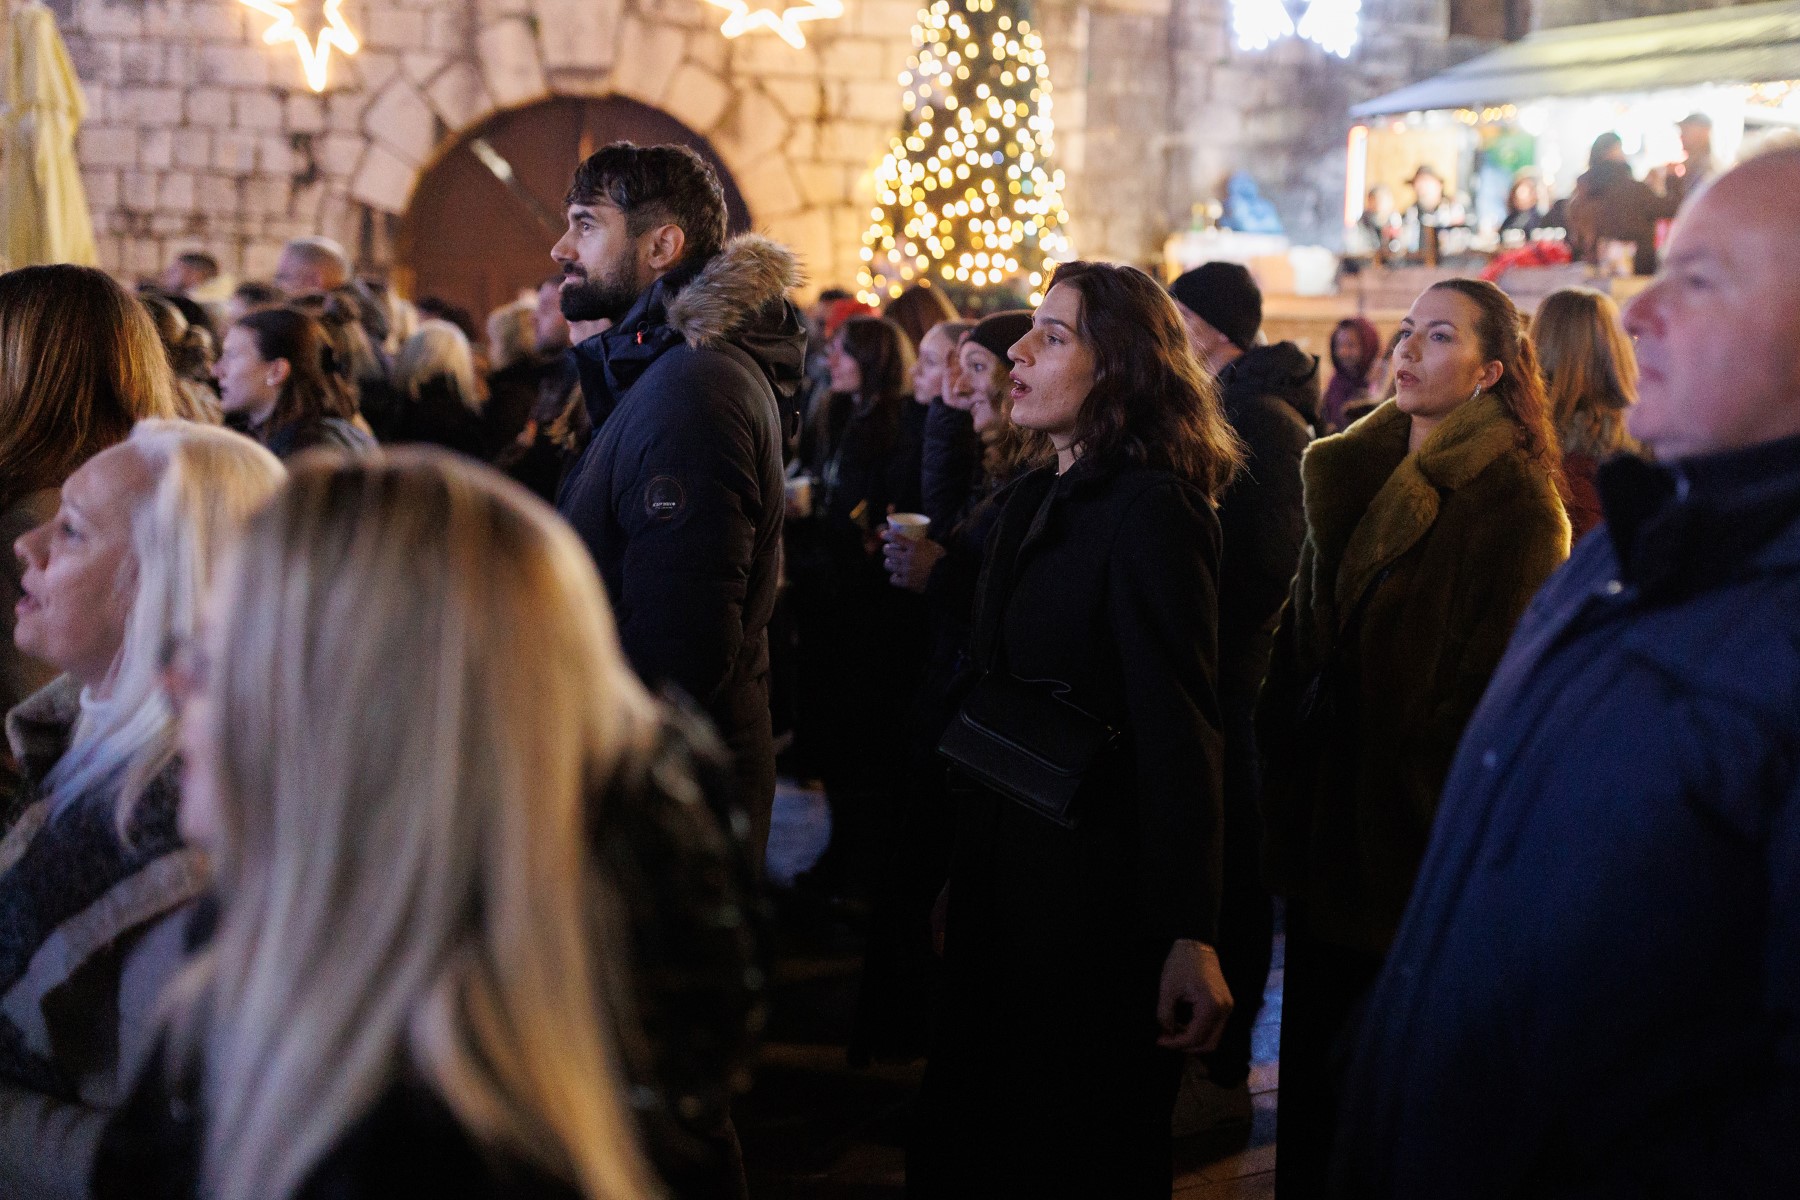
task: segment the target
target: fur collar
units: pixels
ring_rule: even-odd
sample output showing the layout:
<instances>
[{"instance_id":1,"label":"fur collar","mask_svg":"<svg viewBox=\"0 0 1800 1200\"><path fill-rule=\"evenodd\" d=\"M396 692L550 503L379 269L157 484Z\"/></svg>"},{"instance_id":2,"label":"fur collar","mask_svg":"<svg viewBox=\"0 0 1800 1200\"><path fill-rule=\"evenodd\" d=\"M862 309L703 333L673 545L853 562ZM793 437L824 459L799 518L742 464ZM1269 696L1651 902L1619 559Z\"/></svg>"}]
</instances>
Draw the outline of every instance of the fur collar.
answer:
<instances>
[{"instance_id":1,"label":"fur collar","mask_svg":"<svg viewBox=\"0 0 1800 1200\"><path fill-rule=\"evenodd\" d=\"M1417 543L1435 522L1443 494L1466 486L1517 444L1518 429L1498 399L1488 394L1463 405L1444 421L1415 455L1407 453L1411 419L1390 400L1343 433L1317 441L1303 459L1306 519L1314 538L1321 578L1314 580L1316 596L1332 596L1340 622L1379 573Z\"/></svg>"},{"instance_id":2,"label":"fur collar","mask_svg":"<svg viewBox=\"0 0 1800 1200\"><path fill-rule=\"evenodd\" d=\"M23 700L5 715L4 725L7 743L26 778L34 782L40 781L66 750L76 721L80 713L80 685L72 675L63 674Z\"/></svg>"},{"instance_id":3,"label":"fur collar","mask_svg":"<svg viewBox=\"0 0 1800 1200\"><path fill-rule=\"evenodd\" d=\"M667 304L667 323L694 349L725 339L745 329L769 304L784 300L787 293L801 284L805 278L793 253L779 243L761 235L747 234L730 240Z\"/></svg>"}]
</instances>

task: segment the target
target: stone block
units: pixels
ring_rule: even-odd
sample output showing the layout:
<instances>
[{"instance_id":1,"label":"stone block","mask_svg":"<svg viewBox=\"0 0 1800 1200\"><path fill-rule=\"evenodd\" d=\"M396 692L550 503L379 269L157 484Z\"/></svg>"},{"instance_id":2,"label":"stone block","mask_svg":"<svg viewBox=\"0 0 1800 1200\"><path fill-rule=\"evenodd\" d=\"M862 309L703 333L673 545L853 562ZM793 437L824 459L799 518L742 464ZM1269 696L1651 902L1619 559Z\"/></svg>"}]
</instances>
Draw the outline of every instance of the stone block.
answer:
<instances>
[{"instance_id":1,"label":"stone block","mask_svg":"<svg viewBox=\"0 0 1800 1200\"><path fill-rule=\"evenodd\" d=\"M258 242L249 242L244 246L240 276L247 279L269 280L273 278L281 249L280 243Z\"/></svg>"},{"instance_id":2,"label":"stone block","mask_svg":"<svg viewBox=\"0 0 1800 1200\"><path fill-rule=\"evenodd\" d=\"M796 77L815 78L820 74L822 52L812 36L806 48L797 51L772 33L756 32L738 38L733 44L733 63L739 73L761 79L792 78ZM719 21L712 21L709 26L716 31Z\"/></svg>"},{"instance_id":3,"label":"stone block","mask_svg":"<svg viewBox=\"0 0 1800 1200\"><path fill-rule=\"evenodd\" d=\"M892 63L893 50L879 41L860 38L839 38L826 45L821 52L821 74L830 79L859 80L865 81L897 77L897 70Z\"/></svg>"},{"instance_id":4,"label":"stone block","mask_svg":"<svg viewBox=\"0 0 1800 1200\"><path fill-rule=\"evenodd\" d=\"M721 76L730 76L733 41L722 36L716 29L710 28L689 31L686 38L686 60L706 68Z\"/></svg>"},{"instance_id":5,"label":"stone block","mask_svg":"<svg viewBox=\"0 0 1800 1200\"><path fill-rule=\"evenodd\" d=\"M826 207L844 202L848 196L844 178L845 168L837 164L797 163L794 167L794 175L798 182L804 202L809 206Z\"/></svg>"},{"instance_id":6,"label":"stone block","mask_svg":"<svg viewBox=\"0 0 1800 1200\"><path fill-rule=\"evenodd\" d=\"M822 274L829 277L833 264L833 247L831 243L829 223L818 211L810 209L757 224L759 230L791 250L799 260L805 279L802 288L814 287Z\"/></svg>"},{"instance_id":7,"label":"stone block","mask_svg":"<svg viewBox=\"0 0 1800 1200\"><path fill-rule=\"evenodd\" d=\"M198 74L198 46L182 43L174 43L164 46L164 62L162 75L164 83L170 86L186 89L196 82Z\"/></svg>"},{"instance_id":8,"label":"stone block","mask_svg":"<svg viewBox=\"0 0 1800 1200\"><path fill-rule=\"evenodd\" d=\"M721 123L710 137L722 156L746 161L785 148L788 137L790 122L780 107L763 90L745 89L739 91Z\"/></svg>"},{"instance_id":9,"label":"stone block","mask_svg":"<svg viewBox=\"0 0 1800 1200\"><path fill-rule=\"evenodd\" d=\"M881 124L847 120L836 121L824 127L819 156L822 160L842 163L868 169L878 162L887 149L892 131L889 124L897 124L897 116L894 122Z\"/></svg>"},{"instance_id":10,"label":"stone block","mask_svg":"<svg viewBox=\"0 0 1800 1200\"><path fill-rule=\"evenodd\" d=\"M232 120L232 92L224 88L202 87L188 90L185 95L185 124L189 127L218 128L229 128Z\"/></svg>"},{"instance_id":11,"label":"stone block","mask_svg":"<svg viewBox=\"0 0 1800 1200\"><path fill-rule=\"evenodd\" d=\"M616 63L612 77L612 86L618 93L653 105L660 103L683 56L685 36L681 29L664 25L651 25L628 17L622 24Z\"/></svg>"},{"instance_id":12,"label":"stone block","mask_svg":"<svg viewBox=\"0 0 1800 1200\"><path fill-rule=\"evenodd\" d=\"M241 189L242 209L245 215L266 218L280 218L286 216L292 188L287 180L260 175L243 181Z\"/></svg>"},{"instance_id":13,"label":"stone block","mask_svg":"<svg viewBox=\"0 0 1800 1200\"><path fill-rule=\"evenodd\" d=\"M877 123L888 122L897 127L904 113L901 101L901 89L897 82L858 80L837 84L842 98L838 111L839 115L855 120L862 120Z\"/></svg>"},{"instance_id":14,"label":"stone block","mask_svg":"<svg viewBox=\"0 0 1800 1200\"><path fill-rule=\"evenodd\" d=\"M246 90L236 93L233 98L233 117L235 128L263 132L283 129L285 114L281 99L275 94L265 91Z\"/></svg>"},{"instance_id":15,"label":"stone block","mask_svg":"<svg viewBox=\"0 0 1800 1200\"><path fill-rule=\"evenodd\" d=\"M635 0L633 7L645 22L692 30L706 28L717 30L725 16L724 11L700 0Z\"/></svg>"},{"instance_id":16,"label":"stone block","mask_svg":"<svg viewBox=\"0 0 1800 1200\"><path fill-rule=\"evenodd\" d=\"M354 173L367 146L366 140L358 136L333 133L314 141L315 161L326 174L341 178L348 178Z\"/></svg>"},{"instance_id":17,"label":"stone block","mask_svg":"<svg viewBox=\"0 0 1800 1200\"><path fill-rule=\"evenodd\" d=\"M452 55L466 54L475 36L467 11L463 7L444 5L427 11L427 29L423 45L415 48Z\"/></svg>"},{"instance_id":18,"label":"stone block","mask_svg":"<svg viewBox=\"0 0 1800 1200\"><path fill-rule=\"evenodd\" d=\"M172 213L188 213L194 208L195 194L195 176L186 172L170 172L163 175L159 183L157 207L160 211Z\"/></svg>"},{"instance_id":19,"label":"stone block","mask_svg":"<svg viewBox=\"0 0 1800 1200\"><path fill-rule=\"evenodd\" d=\"M541 98L547 93L548 87L536 39L528 23L521 19L507 19L484 28L478 36L478 55L488 92L500 107L513 107Z\"/></svg>"},{"instance_id":20,"label":"stone block","mask_svg":"<svg viewBox=\"0 0 1800 1200\"><path fill-rule=\"evenodd\" d=\"M80 131L77 143L78 160L85 166L97 168L110 167L131 167L137 164L138 132L131 128L88 125Z\"/></svg>"},{"instance_id":21,"label":"stone block","mask_svg":"<svg viewBox=\"0 0 1800 1200\"><path fill-rule=\"evenodd\" d=\"M157 202L157 175L151 172L137 171L126 171L121 174L121 194L119 207L126 212L149 212L155 209Z\"/></svg>"},{"instance_id":22,"label":"stone block","mask_svg":"<svg viewBox=\"0 0 1800 1200\"><path fill-rule=\"evenodd\" d=\"M299 170L300 164L291 142L285 134L262 135L258 147L259 170L265 174L278 175L292 175Z\"/></svg>"},{"instance_id":23,"label":"stone block","mask_svg":"<svg viewBox=\"0 0 1800 1200\"><path fill-rule=\"evenodd\" d=\"M93 35L134 39L140 38L144 32L141 6L129 4L90 3L83 6L80 16L81 27L86 34Z\"/></svg>"},{"instance_id":24,"label":"stone block","mask_svg":"<svg viewBox=\"0 0 1800 1200\"><path fill-rule=\"evenodd\" d=\"M415 173L411 165L396 156L380 144L371 144L360 165L351 184L351 198L379 211L397 214L404 211L415 181Z\"/></svg>"},{"instance_id":25,"label":"stone block","mask_svg":"<svg viewBox=\"0 0 1800 1200\"><path fill-rule=\"evenodd\" d=\"M155 87L122 87L113 91L108 104L109 116L116 122L143 127L172 127L183 123L183 95L179 89Z\"/></svg>"},{"instance_id":26,"label":"stone block","mask_svg":"<svg viewBox=\"0 0 1800 1200\"><path fill-rule=\"evenodd\" d=\"M377 93L400 72L400 56L394 52L372 50L363 52L350 61L354 64L355 76L360 82L360 90L365 96ZM341 73L332 77L340 80Z\"/></svg>"},{"instance_id":27,"label":"stone block","mask_svg":"<svg viewBox=\"0 0 1800 1200\"><path fill-rule=\"evenodd\" d=\"M529 16L532 9L531 0L475 0L475 10L478 20L484 25L504 18Z\"/></svg>"},{"instance_id":28,"label":"stone block","mask_svg":"<svg viewBox=\"0 0 1800 1200\"><path fill-rule=\"evenodd\" d=\"M256 170L257 137L253 134L240 132L220 132L214 136L212 165L215 170L235 175L250 175Z\"/></svg>"},{"instance_id":29,"label":"stone block","mask_svg":"<svg viewBox=\"0 0 1800 1200\"><path fill-rule=\"evenodd\" d=\"M396 51L414 50L424 46L426 39L427 23L425 13L417 10L406 10L389 7L371 7L364 19L363 39L368 46Z\"/></svg>"},{"instance_id":30,"label":"stone block","mask_svg":"<svg viewBox=\"0 0 1800 1200\"><path fill-rule=\"evenodd\" d=\"M549 70L609 70L613 65L623 7L623 0L535 0L534 7L543 63Z\"/></svg>"},{"instance_id":31,"label":"stone block","mask_svg":"<svg viewBox=\"0 0 1800 1200\"><path fill-rule=\"evenodd\" d=\"M173 166L189 170L204 169L210 166L212 159L212 135L207 129L185 128L172 132L172 148Z\"/></svg>"},{"instance_id":32,"label":"stone block","mask_svg":"<svg viewBox=\"0 0 1800 1200\"><path fill-rule=\"evenodd\" d=\"M370 106L364 116L364 129L406 162L417 165L431 154L437 142L436 119L431 107L412 84L401 78L395 78Z\"/></svg>"},{"instance_id":33,"label":"stone block","mask_svg":"<svg viewBox=\"0 0 1800 1200\"><path fill-rule=\"evenodd\" d=\"M687 64L678 68L664 97L663 106L668 113L698 133L709 133L718 122L733 97L730 87L716 75L694 64Z\"/></svg>"},{"instance_id":34,"label":"stone block","mask_svg":"<svg viewBox=\"0 0 1800 1200\"><path fill-rule=\"evenodd\" d=\"M812 120L821 115L825 102L825 88L814 79L791 79L766 79L761 82L761 89L772 97L790 118L797 120Z\"/></svg>"},{"instance_id":35,"label":"stone block","mask_svg":"<svg viewBox=\"0 0 1800 1200\"><path fill-rule=\"evenodd\" d=\"M483 118L494 109L494 103L479 72L469 63L454 63L432 81L426 92L428 100L438 117L451 132L458 132Z\"/></svg>"},{"instance_id":36,"label":"stone block","mask_svg":"<svg viewBox=\"0 0 1800 1200\"><path fill-rule=\"evenodd\" d=\"M166 170L173 166L173 131L168 129L152 129L143 131L139 144L139 164L149 169Z\"/></svg>"},{"instance_id":37,"label":"stone block","mask_svg":"<svg viewBox=\"0 0 1800 1200\"><path fill-rule=\"evenodd\" d=\"M103 83L119 83L122 79L123 43L87 37L71 33L65 39L72 64L85 89Z\"/></svg>"},{"instance_id":38,"label":"stone block","mask_svg":"<svg viewBox=\"0 0 1800 1200\"><path fill-rule=\"evenodd\" d=\"M120 193L119 180L119 172L112 170L83 170L82 175L83 188L91 209L96 210L110 209L117 205Z\"/></svg>"},{"instance_id":39,"label":"stone block","mask_svg":"<svg viewBox=\"0 0 1800 1200\"><path fill-rule=\"evenodd\" d=\"M124 255L122 266L127 275L153 275L159 272L164 264L160 245L156 240L133 238L123 244Z\"/></svg>"},{"instance_id":40,"label":"stone block","mask_svg":"<svg viewBox=\"0 0 1800 1200\"><path fill-rule=\"evenodd\" d=\"M362 115L367 103L367 97L358 92L346 92L330 95L326 101L326 114L327 128L334 132L355 133L360 132L362 125Z\"/></svg>"},{"instance_id":41,"label":"stone block","mask_svg":"<svg viewBox=\"0 0 1800 1200\"><path fill-rule=\"evenodd\" d=\"M195 77L198 83L250 87L266 87L272 80L271 64L274 48L260 45L206 45L201 48ZM305 85L297 57L289 52L282 61L286 64L280 76L285 86L302 89Z\"/></svg>"},{"instance_id":42,"label":"stone block","mask_svg":"<svg viewBox=\"0 0 1800 1200\"><path fill-rule=\"evenodd\" d=\"M839 23L850 32L868 37L902 41L910 48L911 43L910 30L916 24L919 11L923 5L913 0L859 0L853 5L847 5L846 17Z\"/></svg>"},{"instance_id":43,"label":"stone block","mask_svg":"<svg viewBox=\"0 0 1800 1200\"><path fill-rule=\"evenodd\" d=\"M422 87L430 82L443 68L447 59L443 53L421 51L403 53L401 59L402 73L405 78Z\"/></svg>"},{"instance_id":44,"label":"stone block","mask_svg":"<svg viewBox=\"0 0 1800 1200\"><path fill-rule=\"evenodd\" d=\"M197 211L219 217L236 214L239 207L239 192L236 180L223 174L209 173L196 176L195 189L195 206Z\"/></svg>"},{"instance_id":45,"label":"stone block","mask_svg":"<svg viewBox=\"0 0 1800 1200\"><path fill-rule=\"evenodd\" d=\"M290 94L286 100L283 128L290 133L318 133L325 131L326 125L324 102L318 97L313 95Z\"/></svg>"},{"instance_id":46,"label":"stone block","mask_svg":"<svg viewBox=\"0 0 1800 1200\"><path fill-rule=\"evenodd\" d=\"M789 215L802 207L802 196L785 159L779 156L769 156L755 163L746 164L744 170L734 170L741 194L750 210L752 221L759 224Z\"/></svg>"},{"instance_id":47,"label":"stone block","mask_svg":"<svg viewBox=\"0 0 1800 1200\"><path fill-rule=\"evenodd\" d=\"M163 45L159 42L132 42L123 46L120 57L120 73L118 82L127 86L138 87L153 86L163 83Z\"/></svg>"}]
</instances>

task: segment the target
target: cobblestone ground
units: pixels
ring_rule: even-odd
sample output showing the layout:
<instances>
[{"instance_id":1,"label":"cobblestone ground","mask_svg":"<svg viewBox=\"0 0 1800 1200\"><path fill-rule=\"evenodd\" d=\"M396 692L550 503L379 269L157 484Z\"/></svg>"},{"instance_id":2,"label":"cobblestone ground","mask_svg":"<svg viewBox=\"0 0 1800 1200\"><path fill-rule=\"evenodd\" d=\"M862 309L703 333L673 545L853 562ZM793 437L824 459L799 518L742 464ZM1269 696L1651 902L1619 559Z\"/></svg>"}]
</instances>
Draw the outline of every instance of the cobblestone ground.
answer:
<instances>
[{"instance_id":1,"label":"cobblestone ground","mask_svg":"<svg viewBox=\"0 0 1800 1200\"><path fill-rule=\"evenodd\" d=\"M776 952L776 996L769 1036L754 1089L739 1107L738 1120L754 1200L900 1200L904 1195L904 1149L910 1105L922 1074L922 1064L851 1069L845 1056L858 985L860 942L855 915L782 895ZM1174 1196L1186 1200L1269 1200L1273 1197L1274 1127L1282 973L1280 945L1255 1037L1251 1116L1247 1145L1243 1127L1179 1139L1176 1145ZM778 797L769 856L770 876L785 885L816 858L830 835L823 797L785 786Z\"/></svg>"}]
</instances>

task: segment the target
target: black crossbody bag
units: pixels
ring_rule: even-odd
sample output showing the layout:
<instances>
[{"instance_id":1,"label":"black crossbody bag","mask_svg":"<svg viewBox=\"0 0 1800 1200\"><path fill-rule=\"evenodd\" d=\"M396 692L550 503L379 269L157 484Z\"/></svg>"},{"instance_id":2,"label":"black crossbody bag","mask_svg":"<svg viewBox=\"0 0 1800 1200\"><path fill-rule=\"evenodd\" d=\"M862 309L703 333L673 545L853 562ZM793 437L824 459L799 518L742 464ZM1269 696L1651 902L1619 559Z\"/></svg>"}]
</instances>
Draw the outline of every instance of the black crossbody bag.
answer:
<instances>
[{"instance_id":1,"label":"black crossbody bag","mask_svg":"<svg viewBox=\"0 0 1800 1200\"><path fill-rule=\"evenodd\" d=\"M967 775L1064 828L1074 828L1077 823L1074 803L1079 787L1098 762L1117 744L1120 734L1098 718L1062 698L1068 687L1055 681L1023 680L1004 670L988 670L974 686L943 735L937 750Z\"/></svg>"}]
</instances>

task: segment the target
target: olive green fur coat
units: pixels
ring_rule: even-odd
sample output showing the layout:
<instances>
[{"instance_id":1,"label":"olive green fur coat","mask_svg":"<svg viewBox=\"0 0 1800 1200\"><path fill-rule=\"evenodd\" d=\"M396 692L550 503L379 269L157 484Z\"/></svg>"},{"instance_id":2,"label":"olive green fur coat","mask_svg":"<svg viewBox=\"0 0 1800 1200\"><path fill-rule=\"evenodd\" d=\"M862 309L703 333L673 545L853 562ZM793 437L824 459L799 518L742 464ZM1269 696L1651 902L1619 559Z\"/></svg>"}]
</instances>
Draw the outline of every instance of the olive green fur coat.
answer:
<instances>
[{"instance_id":1,"label":"olive green fur coat","mask_svg":"<svg viewBox=\"0 0 1800 1200\"><path fill-rule=\"evenodd\" d=\"M1442 786L1461 735L1528 602L1569 553L1570 529L1553 472L1521 451L1519 428L1496 398L1480 395L1447 417L1415 455L1408 452L1411 419L1390 401L1343 433L1314 443L1302 463L1307 534L1258 708L1258 738L1264 760L1269 882L1301 908L1312 933L1341 946L1384 954L1394 936L1428 840Z\"/></svg>"}]
</instances>

